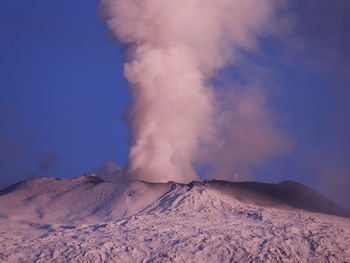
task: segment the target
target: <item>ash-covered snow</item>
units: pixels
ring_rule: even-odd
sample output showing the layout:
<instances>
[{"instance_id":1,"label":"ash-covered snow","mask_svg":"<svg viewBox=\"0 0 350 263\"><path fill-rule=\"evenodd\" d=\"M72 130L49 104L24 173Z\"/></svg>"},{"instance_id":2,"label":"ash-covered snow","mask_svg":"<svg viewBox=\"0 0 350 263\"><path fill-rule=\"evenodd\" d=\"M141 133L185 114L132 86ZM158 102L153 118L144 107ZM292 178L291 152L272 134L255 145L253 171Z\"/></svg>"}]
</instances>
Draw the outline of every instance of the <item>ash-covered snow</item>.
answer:
<instances>
[{"instance_id":1,"label":"ash-covered snow","mask_svg":"<svg viewBox=\"0 0 350 263\"><path fill-rule=\"evenodd\" d=\"M232 183L221 181L195 182L186 185L173 183L161 184L153 184L144 182L118 183L106 182L92 175L88 175L72 179L42 178L32 179L19 183L0 192L0 262L350 262L350 216L349 212L303 185L292 182L284 182L276 185L259 183Z\"/></svg>"}]
</instances>

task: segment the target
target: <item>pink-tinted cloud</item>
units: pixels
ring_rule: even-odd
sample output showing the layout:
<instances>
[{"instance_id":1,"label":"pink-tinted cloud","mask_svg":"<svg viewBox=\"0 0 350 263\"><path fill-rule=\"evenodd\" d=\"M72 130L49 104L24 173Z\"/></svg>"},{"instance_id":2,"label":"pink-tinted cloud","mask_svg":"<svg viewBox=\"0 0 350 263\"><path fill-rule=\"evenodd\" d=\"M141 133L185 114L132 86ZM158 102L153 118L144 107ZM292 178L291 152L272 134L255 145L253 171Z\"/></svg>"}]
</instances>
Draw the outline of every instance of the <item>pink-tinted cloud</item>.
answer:
<instances>
[{"instance_id":1,"label":"pink-tinted cloud","mask_svg":"<svg viewBox=\"0 0 350 263\"><path fill-rule=\"evenodd\" d=\"M210 176L218 179L243 180L251 179L251 173L252 169L260 166L265 162L272 158L288 152L292 146L292 142L287 135L284 130L279 127L278 122L277 114L267 106L265 96L261 89L245 86L243 90L233 89L224 96L224 101L220 100L220 104L223 109L217 113L215 121L217 132L211 143L207 148L207 152L204 151L202 157L205 162L213 165L215 169Z\"/></svg>"},{"instance_id":2,"label":"pink-tinted cloud","mask_svg":"<svg viewBox=\"0 0 350 263\"><path fill-rule=\"evenodd\" d=\"M224 114L217 115L214 99L216 90L205 84L208 79L214 76L217 70L230 64L234 64L240 50L258 50L257 37L278 32L277 14L285 1L267 0L186 0L174 1L152 0L100 0L100 11L113 38L130 45L127 55L127 61L124 66L124 73L129 85L132 102L127 112L127 120L131 130L131 142L128 165L126 171L130 179L137 179L160 182L172 181L187 182L198 178L191 163L198 158L201 151L200 142L213 147L223 156L233 152L212 144L219 143L222 147L225 142L213 140L217 133L222 133L223 122L229 122L226 133L236 137L229 140L232 147L237 147L237 136L247 145L247 149L255 149L260 153L247 153L243 147L237 148L237 156L244 155L239 160L247 160L251 158L250 162L255 163L269 147L277 148L278 138L268 139L268 134L276 135L270 126L264 123L265 115L261 120L260 105L256 98L245 99ZM257 129L258 123L263 134L257 134L248 129Z\"/></svg>"}]
</instances>

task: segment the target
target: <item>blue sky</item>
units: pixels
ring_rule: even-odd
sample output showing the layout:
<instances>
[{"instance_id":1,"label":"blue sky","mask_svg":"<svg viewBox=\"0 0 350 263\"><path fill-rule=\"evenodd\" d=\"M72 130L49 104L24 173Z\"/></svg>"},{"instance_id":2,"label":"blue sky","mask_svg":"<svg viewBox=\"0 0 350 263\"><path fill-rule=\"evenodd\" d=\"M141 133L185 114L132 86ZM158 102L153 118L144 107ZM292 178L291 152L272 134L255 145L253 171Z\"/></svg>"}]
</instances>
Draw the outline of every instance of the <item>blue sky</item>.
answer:
<instances>
[{"instance_id":1,"label":"blue sky","mask_svg":"<svg viewBox=\"0 0 350 263\"><path fill-rule=\"evenodd\" d=\"M105 27L96 15L97 0L71 0L49 1L3 0L0 9L0 128L0 184L5 186L31 176L74 177L101 165L107 159L122 165L126 164L128 147L128 130L122 119L125 108L129 102L127 87L122 75L123 56L118 45L107 41ZM337 0L333 2L311 0L294 2L292 9L296 16L294 36L283 40L265 39L261 42L263 52L250 58L251 63L263 68L272 79L266 87L270 105L283 120L283 127L294 141L294 146L290 153L279 157L260 167L256 167L256 181L277 182L288 179L304 183L345 205L349 206L350 195L346 191L350 186L350 150L349 62L348 45L350 41L348 12L350 4L343 0ZM296 38L302 45L294 44ZM229 68L224 74L232 74Z\"/></svg>"},{"instance_id":2,"label":"blue sky","mask_svg":"<svg viewBox=\"0 0 350 263\"><path fill-rule=\"evenodd\" d=\"M96 16L97 1L9 1L2 2L1 15L1 27L2 40L0 44L1 60L0 64L1 72L0 80L1 90L1 118L4 125L1 130L1 139L15 146L21 152L16 161L21 169L30 171L40 160L42 154L48 152L56 153L60 159L55 168L50 171L51 176L75 176L100 164L105 160L110 159L122 164L126 162L127 150L127 129L121 120L124 109L128 102L127 92L121 72L122 57L117 46L106 41L106 34L103 24L99 22ZM9 173L6 177L12 177Z\"/></svg>"}]
</instances>

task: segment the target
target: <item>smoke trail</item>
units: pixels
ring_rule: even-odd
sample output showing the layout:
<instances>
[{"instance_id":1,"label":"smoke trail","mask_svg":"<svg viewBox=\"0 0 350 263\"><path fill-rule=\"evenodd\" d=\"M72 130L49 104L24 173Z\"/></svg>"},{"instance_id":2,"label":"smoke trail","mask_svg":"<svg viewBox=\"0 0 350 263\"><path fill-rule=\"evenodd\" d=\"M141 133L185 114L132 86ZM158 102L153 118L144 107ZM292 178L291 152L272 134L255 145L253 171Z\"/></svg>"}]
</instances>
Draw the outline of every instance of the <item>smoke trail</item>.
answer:
<instances>
[{"instance_id":1,"label":"smoke trail","mask_svg":"<svg viewBox=\"0 0 350 263\"><path fill-rule=\"evenodd\" d=\"M124 73L129 85L132 103L126 113L131 132L131 144L127 169L128 178L160 182L173 181L188 182L197 178L192 163L200 149L200 142L210 144L215 136L214 118L215 114L213 90L207 83L217 70L235 61L235 57L240 50L256 50L257 37L273 31L277 12L283 1L276 0L193 0L100 0L101 17L105 19L108 29L114 38L129 45L126 62L124 66Z\"/></svg>"}]
</instances>

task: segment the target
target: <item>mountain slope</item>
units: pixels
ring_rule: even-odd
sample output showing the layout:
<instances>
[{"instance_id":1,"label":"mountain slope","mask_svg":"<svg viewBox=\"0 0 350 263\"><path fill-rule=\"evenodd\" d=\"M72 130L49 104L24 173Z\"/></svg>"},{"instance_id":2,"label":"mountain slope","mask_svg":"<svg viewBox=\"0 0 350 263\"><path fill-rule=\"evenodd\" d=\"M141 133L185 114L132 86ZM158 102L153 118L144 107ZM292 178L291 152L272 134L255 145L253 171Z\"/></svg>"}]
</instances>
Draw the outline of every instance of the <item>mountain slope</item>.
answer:
<instances>
[{"instance_id":1,"label":"mountain slope","mask_svg":"<svg viewBox=\"0 0 350 263\"><path fill-rule=\"evenodd\" d=\"M210 186L216 189L228 193L241 200L264 206L276 206L282 208L288 206L294 208L302 209L310 211L346 217L350 217L350 211L342 207L336 203L311 189L299 183L291 181L284 181L278 184L272 184L253 182L245 182L235 183L223 181L210 181Z\"/></svg>"},{"instance_id":2,"label":"mountain slope","mask_svg":"<svg viewBox=\"0 0 350 263\"><path fill-rule=\"evenodd\" d=\"M42 178L26 181L0 192L0 209L1 213L0 226L1 237L0 242L0 261L9 262L350 262L350 221L348 212L305 186L292 182L284 182L276 185L257 183L231 183L222 181L196 182L187 185L174 183L162 184L153 184L138 182L120 184L107 182L92 176L86 176L73 179L56 180L52 178Z\"/></svg>"},{"instance_id":3,"label":"mountain slope","mask_svg":"<svg viewBox=\"0 0 350 263\"><path fill-rule=\"evenodd\" d=\"M0 191L0 216L5 217L15 218L19 220L35 220L39 222L62 223L91 223L118 219L132 215L142 210L156 200L170 188L167 184L152 184L143 182L121 183L113 183L105 181L93 175L85 175L72 179L64 179L44 177L30 179Z\"/></svg>"}]
</instances>

